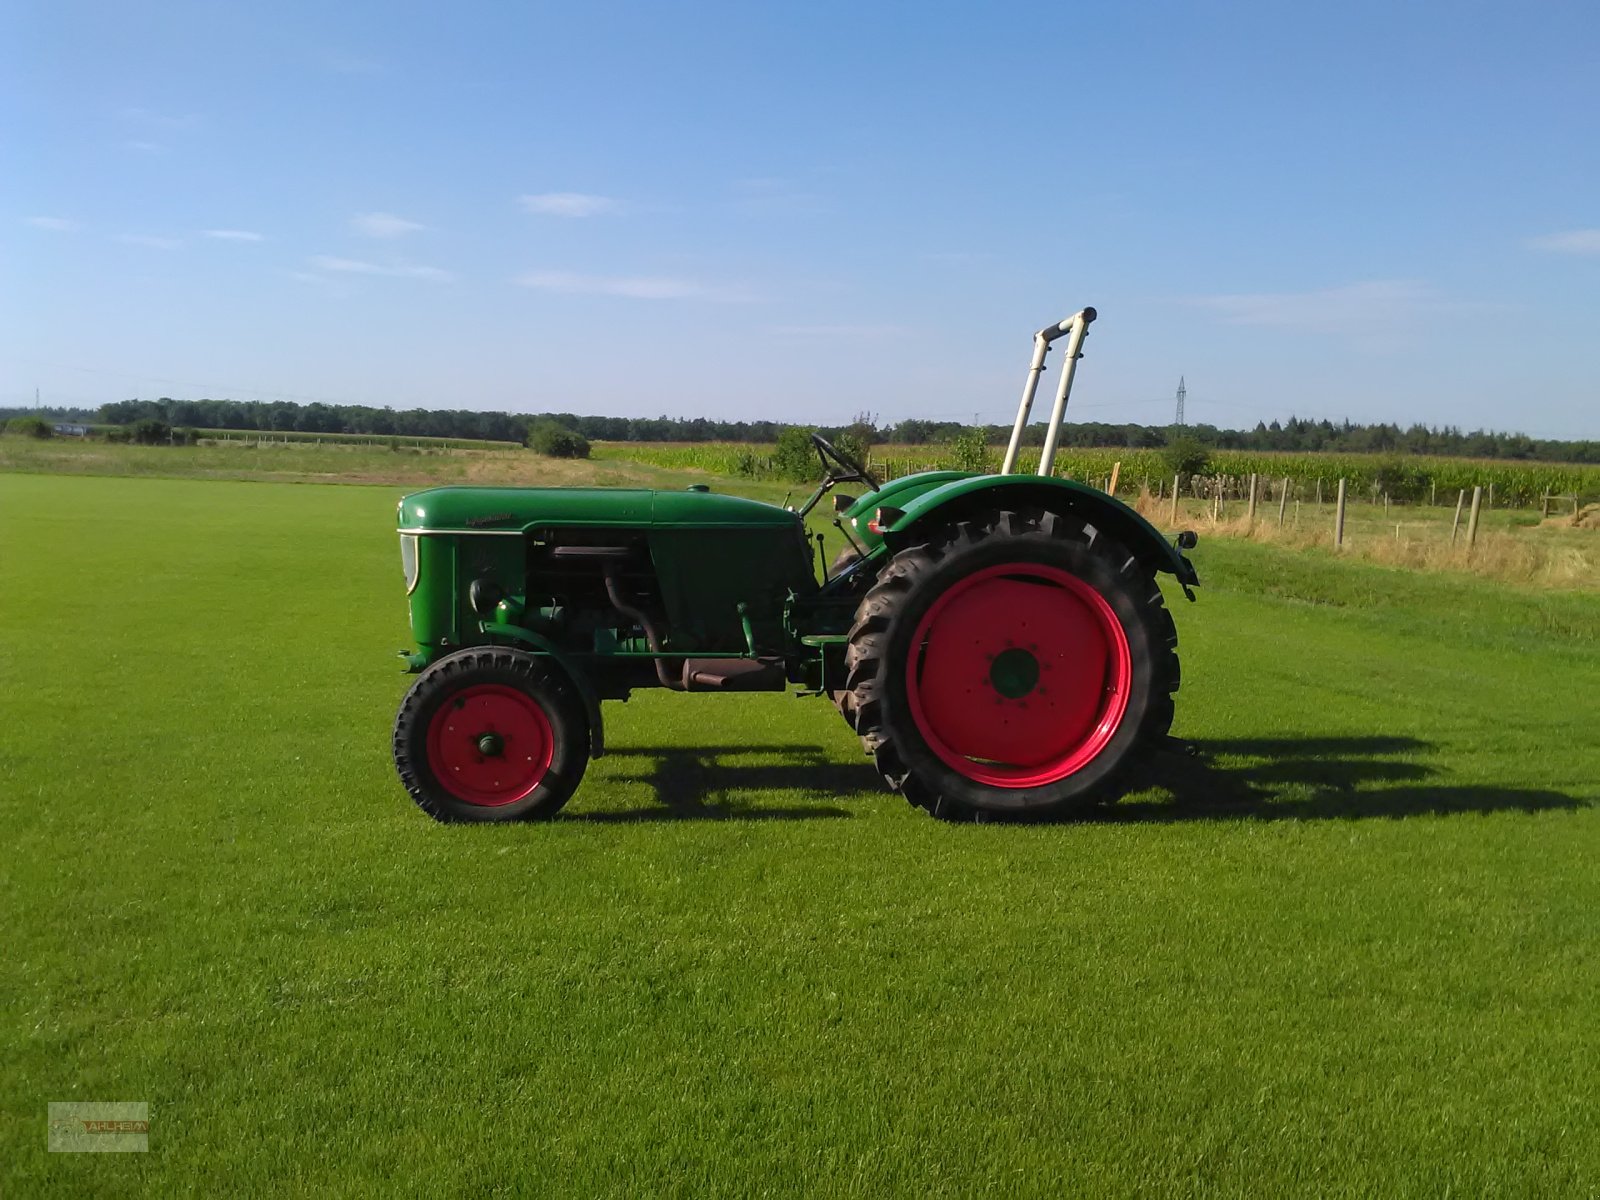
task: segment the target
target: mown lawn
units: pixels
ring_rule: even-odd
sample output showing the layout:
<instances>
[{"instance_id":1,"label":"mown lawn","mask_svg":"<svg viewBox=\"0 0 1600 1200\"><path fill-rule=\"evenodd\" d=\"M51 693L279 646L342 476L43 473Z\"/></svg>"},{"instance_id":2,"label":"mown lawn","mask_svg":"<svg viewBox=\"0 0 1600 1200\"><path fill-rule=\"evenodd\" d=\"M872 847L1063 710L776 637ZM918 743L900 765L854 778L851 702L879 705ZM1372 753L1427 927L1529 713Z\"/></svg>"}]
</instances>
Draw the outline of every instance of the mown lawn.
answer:
<instances>
[{"instance_id":1,"label":"mown lawn","mask_svg":"<svg viewBox=\"0 0 1600 1200\"><path fill-rule=\"evenodd\" d=\"M1157 783L1097 822L1028 828L940 826L881 791L854 740L826 703L785 697L639 697L607 709L611 746L561 820L547 825L447 829L417 814L394 779L387 744L406 635L390 488L0 474L0 891L4 913L0 1193L364 1193L514 1190L555 1194L1017 1194L1592 1195L1600 1185L1597 913L1600 909L1600 599L1398 572L1244 542L1201 544L1202 602L1176 605L1185 664L1177 730L1205 754L1161 763ZM149 1155L45 1154L47 1101L148 1100L153 1128Z\"/></svg>"}]
</instances>

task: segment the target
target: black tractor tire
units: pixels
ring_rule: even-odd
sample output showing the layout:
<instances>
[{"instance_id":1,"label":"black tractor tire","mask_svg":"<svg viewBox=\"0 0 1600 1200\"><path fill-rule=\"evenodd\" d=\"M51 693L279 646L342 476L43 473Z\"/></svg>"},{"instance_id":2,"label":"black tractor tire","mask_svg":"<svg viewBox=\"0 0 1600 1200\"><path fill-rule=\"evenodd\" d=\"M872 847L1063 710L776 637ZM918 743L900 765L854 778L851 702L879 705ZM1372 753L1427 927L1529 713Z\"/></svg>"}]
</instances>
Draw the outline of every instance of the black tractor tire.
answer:
<instances>
[{"instance_id":1,"label":"black tractor tire","mask_svg":"<svg viewBox=\"0 0 1600 1200\"><path fill-rule=\"evenodd\" d=\"M549 818L561 809L580 783L589 760L590 730L584 703L570 679L547 659L519 650L489 647L457 651L435 662L420 674L400 705L393 732L393 753L400 779L419 808L440 822L493 822Z\"/></svg>"},{"instance_id":2,"label":"black tractor tire","mask_svg":"<svg viewBox=\"0 0 1600 1200\"><path fill-rule=\"evenodd\" d=\"M1173 721L1173 696L1180 680L1175 626L1151 571L1114 540L1082 518L1040 511L990 511L931 533L926 542L901 549L882 570L859 606L847 649L847 686L853 702L855 728L890 788L936 817L952 821L1033 820L1080 816L1122 795L1133 768L1163 744ZM936 619L940 598L989 579L1003 580L1002 588L1058 580L1065 595L1100 622L1095 634L1105 645L1107 677L1098 676L1094 658L1085 655L1083 668L1057 654L1051 659L1071 685L1047 700L1040 665L1021 648L1032 634L1003 602L990 604L994 620L927 626L989 672L962 674L957 702L978 723L1006 721L1012 712L1021 726L1067 729L1055 706L1071 703L1106 716L1085 718L1086 740L1069 748L1042 770L970 758L935 748L912 704L911 688L919 688L918 703L927 708L926 690L931 651L916 643L920 625ZM1014 685L997 673L1002 654L1018 654L1031 663ZM1114 695L1127 696L1119 717L1111 707ZM1125 640L1126 654L1113 662L1114 645ZM1026 717L1019 711L1031 697L1038 709ZM1118 687L1104 682L1115 671Z\"/></svg>"},{"instance_id":3,"label":"black tractor tire","mask_svg":"<svg viewBox=\"0 0 1600 1200\"><path fill-rule=\"evenodd\" d=\"M842 688L828 691L827 695L847 724L853 729L855 725L855 711L853 694L847 689ZM832 563L827 576L831 580L860 559L861 553L853 547L845 547L839 551Z\"/></svg>"}]
</instances>

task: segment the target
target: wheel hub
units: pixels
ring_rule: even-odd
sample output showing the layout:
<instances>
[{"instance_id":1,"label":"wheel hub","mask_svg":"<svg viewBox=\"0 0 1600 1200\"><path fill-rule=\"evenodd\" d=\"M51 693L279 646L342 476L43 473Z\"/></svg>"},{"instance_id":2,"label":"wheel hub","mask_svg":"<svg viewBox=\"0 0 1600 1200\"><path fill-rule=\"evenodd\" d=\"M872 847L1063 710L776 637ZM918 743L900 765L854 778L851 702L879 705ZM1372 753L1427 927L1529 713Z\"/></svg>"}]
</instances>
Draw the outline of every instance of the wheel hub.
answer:
<instances>
[{"instance_id":1,"label":"wheel hub","mask_svg":"<svg viewBox=\"0 0 1600 1200\"><path fill-rule=\"evenodd\" d=\"M1008 699L1019 699L1031 693L1037 685L1040 677L1040 663L1030 650L1014 646L1003 650L994 656L990 664L989 683L999 695Z\"/></svg>"},{"instance_id":2,"label":"wheel hub","mask_svg":"<svg viewBox=\"0 0 1600 1200\"><path fill-rule=\"evenodd\" d=\"M468 804L493 807L512 803L535 791L552 764L555 733L540 703L520 689L498 684L481 684L465 687L440 707L429 724L428 761L433 774L444 788Z\"/></svg>"}]
</instances>

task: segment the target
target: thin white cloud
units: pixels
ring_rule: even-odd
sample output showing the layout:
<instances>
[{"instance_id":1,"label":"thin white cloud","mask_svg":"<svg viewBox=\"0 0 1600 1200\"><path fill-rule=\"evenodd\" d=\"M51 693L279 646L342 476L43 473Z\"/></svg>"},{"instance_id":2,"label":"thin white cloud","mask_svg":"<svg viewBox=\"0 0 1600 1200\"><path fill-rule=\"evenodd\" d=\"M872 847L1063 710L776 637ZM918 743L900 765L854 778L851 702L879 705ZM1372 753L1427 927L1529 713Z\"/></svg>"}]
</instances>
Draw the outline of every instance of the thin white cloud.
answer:
<instances>
[{"instance_id":1,"label":"thin white cloud","mask_svg":"<svg viewBox=\"0 0 1600 1200\"><path fill-rule=\"evenodd\" d=\"M164 113L141 107L126 107L117 114L123 120L135 125L150 129L176 132L196 129L203 121L199 115L191 113L179 114Z\"/></svg>"},{"instance_id":2,"label":"thin white cloud","mask_svg":"<svg viewBox=\"0 0 1600 1200\"><path fill-rule=\"evenodd\" d=\"M126 244L161 250L173 250L179 248L182 244L181 240L176 238L146 235L126 234L118 236L117 240Z\"/></svg>"},{"instance_id":3,"label":"thin white cloud","mask_svg":"<svg viewBox=\"0 0 1600 1200\"><path fill-rule=\"evenodd\" d=\"M213 229L203 231L202 236L209 239L248 242L259 242L264 240L264 235L257 232L231 229Z\"/></svg>"},{"instance_id":4,"label":"thin white cloud","mask_svg":"<svg viewBox=\"0 0 1600 1200\"><path fill-rule=\"evenodd\" d=\"M755 215L805 215L831 212L831 204L823 197L780 177L752 177L735 180L733 184L734 197L731 204L734 209Z\"/></svg>"},{"instance_id":5,"label":"thin white cloud","mask_svg":"<svg viewBox=\"0 0 1600 1200\"><path fill-rule=\"evenodd\" d=\"M391 239L400 237L425 229L423 224L392 214L380 212L358 214L350 220L352 228L361 235L379 239Z\"/></svg>"},{"instance_id":6,"label":"thin white cloud","mask_svg":"<svg viewBox=\"0 0 1600 1200\"><path fill-rule=\"evenodd\" d=\"M1551 234L1531 239L1529 245L1534 249L1547 252L1578 255L1600 255L1600 229L1580 229Z\"/></svg>"},{"instance_id":7,"label":"thin white cloud","mask_svg":"<svg viewBox=\"0 0 1600 1200\"><path fill-rule=\"evenodd\" d=\"M604 276L562 271L541 270L525 273L513 281L523 287L563 294L589 294L648 300L678 300L687 299L723 302L744 302L751 298L741 289L707 284L690 278L653 276Z\"/></svg>"},{"instance_id":8,"label":"thin white cloud","mask_svg":"<svg viewBox=\"0 0 1600 1200\"><path fill-rule=\"evenodd\" d=\"M26 218L26 223L36 228L52 232L76 232L80 227L76 221L64 218L47 216L36 216Z\"/></svg>"},{"instance_id":9,"label":"thin white cloud","mask_svg":"<svg viewBox=\"0 0 1600 1200\"><path fill-rule=\"evenodd\" d=\"M1485 311L1488 306L1454 300L1421 281L1379 280L1300 292L1221 294L1188 298L1187 303L1209 310L1230 324L1330 333L1380 332L1397 325L1410 323L1423 316L1456 315L1472 311Z\"/></svg>"},{"instance_id":10,"label":"thin white cloud","mask_svg":"<svg viewBox=\"0 0 1600 1200\"><path fill-rule=\"evenodd\" d=\"M599 195L571 192L551 192L538 194L525 194L519 197L518 201L525 211L533 214L575 218L581 218L616 212L620 206L615 199Z\"/></svg>"},{"instance_id":11,"label":"thin white cloud","mask_svg":"<svg viewBox=\"0 0 1600 1200\"><path fill-rule=\"evenodd\" d=\"M333 51L322 51L315 56L315 62L326 71L336 74L359 76L368 76L382 74L385 68L382 63L370 58Z\"/></svg>"},{"instance_id":12,"label":"thin white cloud","mask_svg":"<svg viewBox=\"0 0 1600 1200\"><path fill-rule=\"evenodd\" d=\"M141 153L158 153L165 150L165 146L152 141L136 139L131 139L123 143L124 148Z\"/></svg>"},{"instance_id":13,"label":"thin white cloud","mask_svg":"<svg viewBox=\"0 0 1600 1200\"><path fill-rule=\"evenodd\" d=\"M890 340L906 336L910 331L907 326L892 324L827 324L805 325L774 325L770 331L778 336L802 339L831 340Z\"/></svg>"},{"instance_id":14,"label":"thin white cloud","mask_svg":"<svg viewBox=\"0 0 1600 1200\"><path fill-rule=\"evenodd\" d=\"M315 286L331 292L349 288L347 281L331 275L311 271L291 270L280 270L278 273L287 278L309 286Z\"/></svg>"},{"instance_id":15,"label":"thin white cloud","mask_svg":"<svg viewBox=\"0 0 1600 1200\"><path fill-rule=\"evenodd\" d=\"M331 256L314 256L308 262L320 271L400 278L412 278L438 282L447 282L454 278L452 273L438 268L411 264L382 264Z\"/></svg>"}]
</instances>

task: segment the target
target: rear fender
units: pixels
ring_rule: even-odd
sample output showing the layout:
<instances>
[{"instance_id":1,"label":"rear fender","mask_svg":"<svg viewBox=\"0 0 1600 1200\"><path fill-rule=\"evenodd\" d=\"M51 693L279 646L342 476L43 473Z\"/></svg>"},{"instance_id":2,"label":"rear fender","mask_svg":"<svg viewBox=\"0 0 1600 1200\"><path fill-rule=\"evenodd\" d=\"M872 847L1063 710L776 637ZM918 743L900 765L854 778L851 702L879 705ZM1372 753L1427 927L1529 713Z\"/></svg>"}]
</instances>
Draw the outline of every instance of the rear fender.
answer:
<instances>
[{"instance_id":1,"label":"rear fender","mask_svg":"<svg viewBox=\"0 0 1600 1200\"><path fill-rule=\"evenodd\" d=\"M942 482L907 501L902 512L884 532L880 540L891 553L911 544L931 527L964 519L974 512L999 509L1014 511L1028 507L1077 516L1113 537L1150 570L1173 573L1190 600L1195 599L1188 589L1200 583L1192 563L1167 538L1134 509L1097 489L1077 481L1040 476L1010 475L976 475Z\"/></svg>"}]
</instances>

